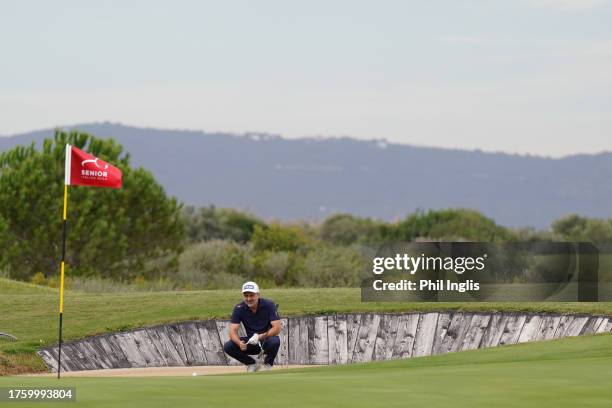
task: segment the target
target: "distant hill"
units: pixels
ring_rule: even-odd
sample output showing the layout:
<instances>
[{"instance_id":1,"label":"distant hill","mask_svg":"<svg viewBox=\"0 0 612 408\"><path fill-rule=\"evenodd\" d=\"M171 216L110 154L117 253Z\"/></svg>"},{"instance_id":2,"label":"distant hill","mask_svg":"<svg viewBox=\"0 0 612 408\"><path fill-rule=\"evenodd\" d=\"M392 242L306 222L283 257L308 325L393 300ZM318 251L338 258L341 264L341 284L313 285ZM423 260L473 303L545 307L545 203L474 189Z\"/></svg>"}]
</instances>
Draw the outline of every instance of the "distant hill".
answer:
<instances>
[{"instance_id":1,"label":"distant hill","mask_svg":"<svg viewBox=\"0 0 612 408\"><path fill-rule=\"evenodd\" d=\"M545 227L553 220L569 213L598 217L612 217L612 153L570 156L560 159L401 145L378 141L363 141L347 138L289 140L267 134L250 134L244 135L138 128L109 123L96 123L68 127L90 132L99 137L112 137L119 141L132 156L132 163L151 170L167 191L185 203L201 206L211 204L248 210L265 218L317 220L339 211L390 220L401 218L417 209L460 207L477 209L503 225ZM0 151L22 144L37 143L53 134L52 129L0 138Z\"/></svg>"}]
</instances>

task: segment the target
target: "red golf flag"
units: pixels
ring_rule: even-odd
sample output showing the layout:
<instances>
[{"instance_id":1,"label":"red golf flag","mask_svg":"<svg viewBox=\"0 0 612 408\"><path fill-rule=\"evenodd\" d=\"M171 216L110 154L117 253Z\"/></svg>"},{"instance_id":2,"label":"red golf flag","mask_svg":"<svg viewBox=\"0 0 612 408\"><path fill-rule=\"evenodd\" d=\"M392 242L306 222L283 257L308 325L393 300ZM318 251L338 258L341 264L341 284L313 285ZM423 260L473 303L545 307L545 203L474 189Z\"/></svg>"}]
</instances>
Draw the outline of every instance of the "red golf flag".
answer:
<instances>
[{"instance_id":1,"label":"red golf flag","mask_svg":"<svg viewBox=\"0 0 612 408\"><path fill-rule=\"evenodd\" d=\"M65 180L65 185L79 185L99 187L121 188L122 184L122 174L121 170L71 145L66 145Z\"/></svg>"}]
</instances>

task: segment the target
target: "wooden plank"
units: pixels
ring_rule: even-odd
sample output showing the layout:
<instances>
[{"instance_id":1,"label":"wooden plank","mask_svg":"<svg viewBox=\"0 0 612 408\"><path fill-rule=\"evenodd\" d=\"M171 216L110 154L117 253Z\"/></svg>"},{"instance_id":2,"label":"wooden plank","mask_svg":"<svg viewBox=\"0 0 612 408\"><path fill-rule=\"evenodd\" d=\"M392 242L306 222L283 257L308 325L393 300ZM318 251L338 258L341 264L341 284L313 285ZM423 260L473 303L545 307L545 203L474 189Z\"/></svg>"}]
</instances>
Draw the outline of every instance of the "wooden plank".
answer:
<instances>
[{"instance_id":1,"label":"wooden plank","mask_svg":"<svg viewBox=\"0 0 612 408\"><path fill-rule=\"evenodd\" d=\"M541 324L536 336L533 340L536 341L549 340L553 338L561 319L561 316L551 315L553 316L543 316Z\"/></svg>"},{"instance_id":2,"label":"wooden plank","mask_svg":"<svg viewBox=\"0 0 612 408\"><path fill-rule=\"evenodd\" d=\"M438 318L438 312L434 312L432 313L424 313L420 315L412 355L414 357L431 355L435 336Z\"/></svg>"},{"instance_id":3,"label":"wooden plank","mask_svg":"<svg viewBox=\"0 0 612 408\"><path fill-rule=\"evenodd\" d=\"M308 325L309 317L302 317L298 319L299 331L299 342L295 345L296 347L298 359L298 364L311 364L309 358L309 323Z\"/></svg>"},{"instance_id":4,"label":"wooden plank","mask_svg":"<svg viewBox=\"0 0 612 408\"><path fill-rule=\"evenodd\" d=\"M69 351L65 348L66 342L62 346L61 369L63 371L77 371L85 369L79 365L78 362L73 362L72 353L66 351ZM57 359L58 353L58 348L56 347L49 351L54 354L55 359Z\"/></svg>"},{"instance_id":5,"label":"wooden plank","mask_svg":"<svg viewBox=\"0 0 612 408\"><path fill-rule=\"evenodd\" d=\"M480 346L480 348L493 347L498 346L504 331L505 327L508 320L510 316L507 314L500 313L496 313L490 316L489 324L483 336Z\"/></svg>"},{"instance_id":6,"label":"wooden plank","mask_svg":"<svg viewBox=\"0 0 612 408\"><path fill-rule=\"evenodd\" d=\"M432 349L432 355L440 354L446 352L446 350L443 351L443 343L447 335L448 330L450 326L454 312L441 312L439 314L435 337Z\"/></svg>"},{"instance_id":7,"label":"wooden plank","mask_svg":"<svg viewBox=\"0 0 612 408\"><path fill-rule=\"evenodd\" d=\"M586 316L577 316L568 324L564 334L565 337L571 337L580 335L583 328L590 318Z\"/></svg>"},{"instance_id":8,"label":"wooden plank","mask_svg":"<svg viewBox=\"0 0 612 408\"><path fill-rule=\"evenodd\" d=\"M346 364L349 360L348 351L347 328L347 319L346 315L333 315L328 317L328 330L329 352L329 357L328 364L336 365L337 364Z\"/></svg>"},{"instance_id":9,"label":"wooden plank","mask_svg":"<svg viewBox=\"0 0 612 408\"><path fill-rule=\"evenodd\" d=\"M163 326L166 337L170 343L174 346L181 357L184 365L188 365L187 352L184 345L179 326L178 324L167 324Z\"/></svg>"},{"instance_id":10,"label":"wooden plank","mask_svg":"<svg viewBox=\"0 0 612 408\"><path fill-rule=\"evenodd\" d=\"M279 335L280 345L279 351L275 360L275 364L279 365L288 364L288 318L280 318L281 326L281 330Z\"/></svg>"},{"instance_id":11,"label":"wooden plank","mask_svg":"<svg viewBox=\"0 0 612 408\"><path fill-rule=\"evenodd\" d=\"M393 355L396 358L410 358L412 355L420 314L415 313L404 315L400 315L398 322L397 338L394 344Z\"/></svg>"},{"instance_id":12,"label":"wooden plank","mask_svg":"<svg viewBox=\"0 0 612 408\"><path fill-rule=\"evenodd\" d=\"M94 355L91 354L92 350L85 344L81 341L64 344L62 348L62 357L70 353L73 358L73 360L78 361L79 365L85 370L89 370L102 369L102 367L96 359Z\"/></svg>"},{"instance_id":13,"label":"wooden plank","mask_svg":"<svg viewBox=\"0 0 612 408\"><path fill-rule=\"evenodd\" d=\"M223 321L216 321L217 330L222 346L229 340L229 331L230 321L225 320ZM231 366L239 366L243 364L234 359L226 355L227 364ZM246 333L242 324L239 327L238 333L240 337L246 337Z\"/></svg>"},{"instance_id":14,"label":"wooden plank","mask_svg":"<svg viewBox=\"0 0 612 408\"><path fill-rule=\"evenodd\" d=\"M96 365L102 369L109 369L116 368L115 363L112 359L112 356L107 354L104 349L103 349L95 342L93 338L87 338L89 339L84 339L78 342L88 348L90 359L92 359L97 363Z\"/></svg>"},{"instance_id":15,"label":"wooden plank","mask_svg":"<svg viewBox=\"0 0 612 408\"><path fill-rule=\"evenodd\" d=\"M64 351L64 349L62 346L62 352L61 367L62 371L76 371L80 369L80 367L72 363L72 362L69 355L68 357ZM55 360L57 361L58 355L58 349L59 348L56 347L48 349L48 350Z\"/></svg>"},{"instance_id":16,"label":"wooden plank","mask_svg":"<svg viewBox=\"0 0 612 408\"><path fill-rule=\"evenodd\" d=\"M563 316L556 332L554 338L560 338L579 335L581 331L589 319L589 317L585 316L578 316L566 315L568 316Z\"/></svg>"},{"instance_id":17,"label":"wooden plank","mask_svg":"<svg viewBox=\"0 0 612 408\"><path fill-rule=\"evenodd\" d=\"M605 318L600 316L594 316L590 317L580 333L580 335L585 335L594 334Z\"/></svg>"},{"instance_id":18,"label":"wooden plank","mask_svg":"<svg viewBox=\"0 0 612 408\"><path fill-rule=\"evenodd\" d=\"M77 362L73 361L74 359L71 352L66 353L65 344L62 345L62 350L61 367L62 371L77 371L85 369ZM54 358L57 362L58 354L58 349L59 348L55 347L47 350Z\"/></svg>"},{"instance_id":19,"label":"wooden plank","mask_svg":"<svg viewBox=\"0 0 612 408\"><path fill-rule=\"evenodd\" d=\"M307 319L308 329L308 360L310 364L328 364L329 358L329 352L327 332L327 316L318 316L316 317L310 317Z\"/></svg>"},{"instance_id":20,"label":"wooden plank","mask_svg":"<svg viewBox=\"0 0 612 408\"><path fill-rule=\"evenodd\" d=\"M135 330L132 334L135 344L146 363L147 367L156 367L165 366L165 361L147 334L146 330L142 329L143 330Z\"/></svg>"},{"instance_id":21,"label":"wooden plank","mask_svg":"<svg viewBox=\"0 0 612 408\"><path fill-rule=\"evenodd\" d=\"M460 351L462 347L471 324L474 314L472 313L462 313L463 319L456 324L458 324L456 332L456 336L455 340L452 345L450 351L455 352ZM451 327L449 330L455 331L455 327L451 323Z\"/></svg>"},{"instance_id":22,"label":"wooden plank","mask_svg":"<svg viewBox=\"0 0 612 408\"><path fill-rule=\"evenodd\" d=\"M474 314L464 339L463 343L460 348L460 351L478 349L480 345L486 330L487 330L491 316L487 314Z\"/></svg>"},{"instance_id":23,"label":"wooden plank","mask_svg":"<svg viewBox=\"0 0 612 408\"><path fill-rule=\"evenodd\" d=\"M165 366L182 366L186 365L184 356L181 356L173 342L169 339L166 329L162 326L146 328L149 338L158 350L160 357L163 361Z\"/></svg>"},{"instance_id":24,"label":"wooden plank","mask_svg":"<svg viewBox=\"0 0 612 408\"><path fill-rule=\"evenodd\" d=\"M289 358L291 364L310 364L309 357L309 342L308 317L297 317L289 319Z\"/></svg>"},{"instance_id":25,"label":"wooden plank","mask_svg":"<svg viewBox=\"0 0 612 408\"><path fill-rule=\"evenodd\" d=\"M299 346L300 338L300 331L299 318L288 318L288 352L289 364L298 364L301 355Z\"/></svg>"},{"instance_id":26,"label":"wooden plank","mask_svg":"<svg viewBox=\"0 0 612 408\"><path fill-rule=\"evenodd\" d=\"M612 331L612 318L605 318L604 316L604 319L596 330L596 333L604 333L610 331ZM610 326L610 328L607 327Z\"/></svg>"},{"instance_id":27,"label":"wooden plank","mask_svg":"<svg viewBox=\"0 0 612 408\"><path fill-rule=\"evenodd\" d=\"M194 366L207 365L207 362L201 337L200 338L199 330L195 322L184 322L177 325L179 330L181 340L185 350L186 356L186 364L189 366Z\"/></svg>"},{"instance_id":28,"label":"wooden plank","mask_svg":"<svg viewBox=\"0 0 612 408\"><path fill-rule=\"evenodd\" d=\"M367 362L372 361L372 357L379 325L380 324L381 316L377 314L363 314L352 358L352 362Z\"/></svg>"},{"instance_id":29,"label":"wooden plank","mask_svg":"<svg viewBox=\"0 0 612 408\"><path fill-rule=\"evenodd\" d=\"M50 349L46 348L44 349L38 350L37 353L43 360L49 369L53 372L57 372L57 356L53 355Z\"/></svg>"},{"instance_id":30,"label":"wooden plank","mask_svg":"<svg viewBox=\"0 0 612 408\"><path fill-rule=\"evenodd\" d=\"M123 332L121 333L117 333L112 336L119 346L123 351L129 363L131 368L142 368L146 367L146 362L138 349L138 348L131 332Z\"/></svg>"},{"instance_id":31,"label":"wooden plank","mask_svg":"<svg viewBox=\"0 0 612 408\"><path fill-rule=\"evenodd\" d=\"M100 347L113 362L114 368L129 368L130 364L125 355L123 351L112 336L107 335L103 336L99 336L92 339L92 341Z\"/></svg>"},{"instance_id":32,"label":"wooden plank","mask_svg":"<svg viewBox=\"0 0 612 408\"><path fill-rule=\"evenodd\" d=\"M517 341L518 343L522 343L532 341L536 338L539 332L543 319L540 315L527 315L526 319Z\"/></svg>"},{"instance_id":33,"label":"wooden plank","mask_svg":"<svg viewBox=\"0 0 612 408\"><path fill-rule=\"evenodd\" d=\"M513 313L508 315L508 319L505 326L504 331L500 339L499 345L516 344L519 338L522 329L527 317L525 314L519 314Z\"/></svg>"},{"instance_id":34,"label":"wooden plank","mask_svg":"<svg viewBox=\"0 0 612 408\"><path fill-rule=\"evenodd\" d=\"M605 329L604 328L604 332L612 332L612 317L608 319L608 322Z\"/></svg>"},{"instance_id":35,"label":"wooden plank","mask_svg":"<svg viewBox=\"0 0 612 408\"><path fill-rule=\"evenodd\" d=\"M84 341L79 341L71 344L72 347L76 350L78 350L78 352L86 362L85 365L87 369L101 369L105 368L97 355L93 349Z\"/></svg>"},{"instance_id":36,"label":"wooden plank","mask_svg":"<svg viewBox=\"0 0 612 408\"><path fill-rule=\"evenodd\" d=\"M385 360L391 360L393 357L394 344L397 337L397 333L399 317L398 315L382 315L381 318L372 356L372 360L384 361Z\"/></svg>"},{"instance_id":37,"label":"wooden plank","mask_svg":"<svg viewBox=\"0 0 612 408\"><path fill-rule=\"evenodd\" d=\"M199 321L194 324L198 332L205 360L207 365L227 365L227 358L223 350L223 346L220 339L215 322L211 320L206 321Z\"/></svg>"},{"instance_id":38,"label":"wooden plank","mask_svg":"<svg viewBox=\"0 0 612 408\"><path fill-rule=\"evenodd\" d=\"M352 358L354 353L355 347L357 340L362 318L362 314L351 314L347 316L347 344L348 362L352 362Z\"/></svg>"},{"instance_id":39,"label":"wooden plank","mask_svg":"<svg viewBox=\"0 0 612 408\"><path fill-rule=\"evenodd\" d=\"M62 360L64 357L64 355L70 355L73 362L77 364L80 368L80 370L94 370L103 368L89 355L90 350L81 342L76 342L72 343L67 343L62 346Z\"/></svg>"},{"instance_id":40,"label":"wooden plank","mask_svg":"<svg viewBox=\"0 0 612 408\"><path fill-rule=\"evenodd\" d=\"M88 368L82 363L75 350L72 348L70 343L64 343L62 346L62 362L61 360L62 367L65 365L70 368L72 366L71 371L78 371L87 370Z\"/></svg>"},{"instance_id":41,"label":"wooden plank","mask_svg":"<svg viewBox=\"0 0 612 408\"><path fill-rule=\"evenodd\" d=\"M555 339L565 337L565 333L569 324L574 320L574 316L570 315L565 315L561 317L561 318L558 326L553 337Z\"/></svg>"},{"instance_id":42,"label":"wooden plank","mask_svg":"<svg viewBox=\"0 0 612 408\"><path fill-rule=\"evenodd\" d=\"M442 345L442 352L455 352L460 350L468 330L470 326L473 315L468 313L455 313L452 317L451 321Z\"/></svg>"}]
</instances>

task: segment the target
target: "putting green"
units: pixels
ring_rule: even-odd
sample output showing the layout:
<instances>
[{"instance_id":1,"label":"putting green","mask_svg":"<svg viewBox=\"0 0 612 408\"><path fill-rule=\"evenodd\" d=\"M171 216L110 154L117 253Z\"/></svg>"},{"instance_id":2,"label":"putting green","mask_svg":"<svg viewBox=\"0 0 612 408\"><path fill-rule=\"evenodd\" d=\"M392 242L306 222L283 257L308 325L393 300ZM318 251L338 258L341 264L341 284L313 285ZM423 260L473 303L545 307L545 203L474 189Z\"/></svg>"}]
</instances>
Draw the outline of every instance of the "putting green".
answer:
<instances>
[{"instance_id":1,"label":"putting green","mask_svg":"<svg viewBox=\"0 0 612 408\"><path fill-rule=\"evenodd\" d=\"M406 360L250 374L192 377L110 378L66 378L59 381L53 378L0 377L0 387L73 386L77 389L77 404L70 406L95 407L165 407L170 405L181 407L302 407L324 406L343 407L453 407L608 407L612 405L612 335L606 334L503 347ZM20 407L41 407L38 403L19 403ZM64 402L45 406L66 406Z\"/></svg>"}]
</instances>

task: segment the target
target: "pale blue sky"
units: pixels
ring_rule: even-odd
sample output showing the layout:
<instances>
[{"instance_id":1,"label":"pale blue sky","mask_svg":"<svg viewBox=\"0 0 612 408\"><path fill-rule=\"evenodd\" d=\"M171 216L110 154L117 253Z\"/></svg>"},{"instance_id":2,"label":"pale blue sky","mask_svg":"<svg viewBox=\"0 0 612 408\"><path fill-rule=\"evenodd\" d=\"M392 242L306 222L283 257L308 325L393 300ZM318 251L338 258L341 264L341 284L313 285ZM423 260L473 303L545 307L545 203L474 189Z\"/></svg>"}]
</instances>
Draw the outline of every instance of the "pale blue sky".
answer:
<instances>
[{"instance_id":1,"label":"pale blue sky","mask_svg":"<svg viewBox=\"0 0 612 408\"><path fill-rule=\"evenodd\" d=\"M367 139L379 138L409 144L552 155L612 150L612 4L611 0L409 1L66 1L4 1L0 2L0 134L6 135L47 127L94 121L111 121L140 126L235 132L268 132L290 137L319 136L348 136Z\"/></svg>"}]
</instances>

